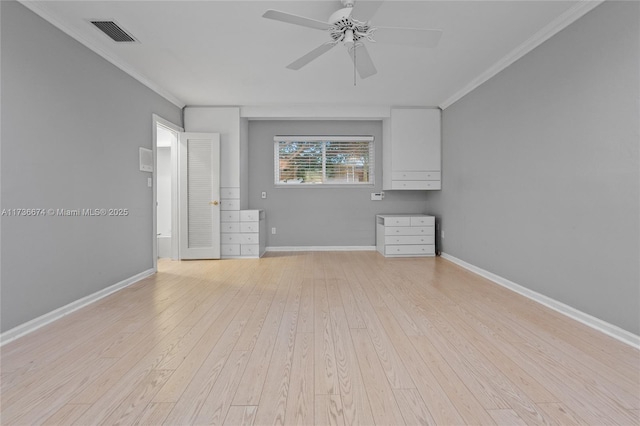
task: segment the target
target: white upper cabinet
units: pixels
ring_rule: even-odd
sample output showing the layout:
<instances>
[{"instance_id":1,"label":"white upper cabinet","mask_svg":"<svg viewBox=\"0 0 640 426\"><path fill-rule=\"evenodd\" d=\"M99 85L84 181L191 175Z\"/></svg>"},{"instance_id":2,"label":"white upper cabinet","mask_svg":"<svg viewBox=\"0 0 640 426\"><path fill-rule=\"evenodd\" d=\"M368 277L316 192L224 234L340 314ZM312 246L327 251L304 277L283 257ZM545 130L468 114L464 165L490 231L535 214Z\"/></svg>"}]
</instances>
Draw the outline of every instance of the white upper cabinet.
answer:
<instances>
[{"instance_id":1,"label":"white upper cabinet","mask_svg":"<svg viewBox=\"0 0 640 426\"><path fill-rule=\"evenodd\" d=\"M441 188L441 141L440 110L423 108L392 108L390 118L384 121L383 159L383 190L436 190Z\"/></svg>"}]
</instances>

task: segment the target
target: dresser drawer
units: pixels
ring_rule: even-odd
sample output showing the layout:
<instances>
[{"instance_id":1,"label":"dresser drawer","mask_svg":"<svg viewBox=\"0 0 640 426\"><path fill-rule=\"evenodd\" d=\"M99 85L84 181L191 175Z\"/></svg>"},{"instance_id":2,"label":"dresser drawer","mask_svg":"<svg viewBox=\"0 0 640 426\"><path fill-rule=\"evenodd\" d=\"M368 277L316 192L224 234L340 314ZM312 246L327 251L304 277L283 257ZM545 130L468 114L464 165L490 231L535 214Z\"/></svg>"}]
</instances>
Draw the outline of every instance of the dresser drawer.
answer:
<instances>
[{"instance_id":1,"label":"dresser drawer","mask_svg":"<svg viewBox=\"0 0 640 426\"><path fill-rule=\"evenodd\" d=\"M240 222L240 232L245 233L258 233L259 231L259 223L257 222Z\"/></svg>"},{"instance_id":2,"label":"dresser drawer","mask_svg":"<svg viewBox=\"0 0 640 426\"><path fill-rule=\"evenodd\" d=\"M221 244L221 255L224 256L239 256L240 254L240 244Z\"/></svg>"},{"instance_id":3,"label":"dresser drawer","mask_svg":"<svg viewBox=\"0 0 640 426\"><path fill-rule=\"evenodd\" d=\"M221 237L220 240L221 244L241 244L242 242L241 234L239 233L221 233Z\"/></svg>"},{"instance_id":4,"label":"dresser drawer","mask_svg":"<svg viewBox=\"0 0 640 426\"><path fill-rule=\"evenodd\" d=\"M260 217L260 211L258 210L241 210L240 213L240 221L242 222L259 221Z\"/></svg>"},{"instance_id":5,"label":"dresser drawer","mask_svg":"<svg viewBox=\"0 0 640 426\"><path fill-rule=\"evenodd\" d=\"M385 245L417 245L434 244L434 235L409 236L393 236L385 236Z\"/></svg>"},{"instance_id":6,"label":"dresser drawer","mask_svg":"<svg viewBox=\"0 0 640 426\"><path fill-rule=\"evenodd\" d=\"M221 187L220 190L220 198L223 199L239 199L240 197L240 188L234 187Z\"/></svg>"},{"instance_id":7,"label":"dresser drawer","mask_svg":"<svg viewBox=\"0 0 640 426\"><path fill-rule=\"evenodd\" d=\"M221 233L239 233L240 231L240 223L238 222L221 222L220 227Z\"/></svg>"},{"instance_id":8,"label":"dresser drawer","mask_svg":"<svg viewBox=\"0 0 640 426\"><path fill-rule=\"evenodd\" d=\"M230 199L222 199L220 202L220 206L221 210L225 211L226 210L240 210L240 200Z\"/></svg>"},{"instance_id":9,"label":"dresser drawer","mask_svg":"<svg viewBox=\"0 0 640 426\"><path fill-rule=\"evenodd\" d=\"M221 211L221 219L220 217L221 222L238 222L239 220L239 211L235 210L236 211L232 210L227 211L225 210L226 211Z\"/></svg>"},{"instance_id":10,"label":"dresser drawer","mask_svg":"<svg viewBox=\"0 0 640 426\"><path fill-rule=\"evenodd\" d=\"M386 217L385 216L383 225L387 227L390 226L410 226L410 217Z\"/></svg>"},{"instance_id":11,"label":"dresser drawer","mask_svg":"<svg viewBox=\"0 0 640 426\"><path fill-rule=\"evenodd\" d=\"M429 245L391 245L385 246L385 255L435 255L435 246L432 244Z\"/></svg>"},{"instance_id":12,"label":"dresser drawer","mask_svg":"<svg viewBox=\"0 0 640 426\"><path fill-rule=\"evenodd\" d=\"M437 171L401 171L397 172L392 172L392 181L408 181L441 180L441 172Z\"/></svg>"},{"instance_id":13,"label":"dresser drawer","mask_svg":"<svg viewBox=\"0 0 640 426\"><path fill-rule=\"evenodd\" d=\"M239 234L241 239L240 240L241 244L259 244L259 234L257 233L241 233L243 234Z\"/></svg>"},{"instance_id":14,"label":"dresser drawer","mask_svg":"<svg viewBox=\"0 0 640 426\"><path fill-rule=\"evenodd\" d=\"M410 220L410 225L413 226L434 226L435 224L435 217L433 216L417 216L415 217L411 217Z\"/></svg>"},{"instance_id":15,"label":"dresser drawer","mask_svg":"<svg viewBox=\"0 0 640 426\"><path fill-rule=\"evenodd\" d=\"M416 236L423 235L434 235L435 231L434 227L414 227L408 226L410 227L384 227L385 235L418 235Z\"/></svg>"},{"instance_id":16,"label":"dresser drawer","mask_svg":"<svg viewBox=\"0 0 640 426\"><path fill-rule=\"evenodd\" d=\"M436 190L441 189L441 185L440 181L428 181L424 180L416 181L409 180L405 181L393 180L391 186L391 190L400 190L404 189L411 190Z\"/></svg>"},{"instance_id":17,"label":"dresser drawer","mask_svg":"<svg viewBox=\"0 0 640 426\"><path fill-rule=\"evenodd\" d=\"M244 256L258 256L259 254L259 245L257 244L245 244L241 245L241 255Z\"/></svg>"}]
</instances>

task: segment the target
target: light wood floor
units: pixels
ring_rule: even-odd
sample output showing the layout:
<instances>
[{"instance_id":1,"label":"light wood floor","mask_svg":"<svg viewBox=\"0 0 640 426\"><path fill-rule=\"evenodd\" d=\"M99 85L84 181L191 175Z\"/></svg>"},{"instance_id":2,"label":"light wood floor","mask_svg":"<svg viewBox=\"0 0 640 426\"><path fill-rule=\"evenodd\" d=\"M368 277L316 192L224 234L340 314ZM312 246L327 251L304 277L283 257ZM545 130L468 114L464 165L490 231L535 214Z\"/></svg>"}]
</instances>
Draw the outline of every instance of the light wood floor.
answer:
<instances>
[{"instance_id":1,"label":"light wood floor","mask_svg":"<svg viewBox=\"0 0 640 426\"><path fill-rule=\"evenodd\" d=\"M640 352L474 275L443 259L386 259L374 252L273 254L257 260L160 262L159 273L1 348L2 424L172 424L314 424L321 425L482 424L531 425L546 424L639 425L640 393Z\"/></svg>"}]
</instances>

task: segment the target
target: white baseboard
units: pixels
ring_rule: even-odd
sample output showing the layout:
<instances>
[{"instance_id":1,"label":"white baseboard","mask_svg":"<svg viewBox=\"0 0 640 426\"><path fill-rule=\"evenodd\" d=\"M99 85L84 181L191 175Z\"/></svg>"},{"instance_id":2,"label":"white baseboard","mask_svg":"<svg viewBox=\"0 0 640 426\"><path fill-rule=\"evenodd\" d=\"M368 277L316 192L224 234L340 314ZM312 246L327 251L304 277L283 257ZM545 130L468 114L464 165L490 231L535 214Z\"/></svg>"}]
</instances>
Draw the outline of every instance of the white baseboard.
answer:
<instances>
[{"instance_id":1,"label":"white baseboard","mask_svg":"<svg viewBox=\"0 0 640 426\"><path fill-rule=\"evenodd\" d=\"M6 331L0 334L0 347L5 344L34 331L67 315L99 300L121 289L131 285L155 273L155 269L149 269L92 294L77 300L57 309Z\"/></svg>"},{"instance_id":2,"label":"white baseboard","mask_svg":"<svg viewBox=\"0 0 640 426\"><path fill-rule=\"evenodd\" d=\"M640 349L640 336L634 334L628 331L583 312L563 303L549 297L536 292L513 282L448 254L442 253L442 258L446 259L497 284L513 291L541 304L562 314L631 346Z\"/></svg>"},{"instance_id":3,"label":"white baseboard","mask_svg":"<svg viewBox=\"0 0 640 426\"><path fill-rule=\"evenodd\" d=\"M283 246L281 247L266 247L266 252L290 252L323 251L375 251L377 246Z\"/></svg>"}]
</instances>

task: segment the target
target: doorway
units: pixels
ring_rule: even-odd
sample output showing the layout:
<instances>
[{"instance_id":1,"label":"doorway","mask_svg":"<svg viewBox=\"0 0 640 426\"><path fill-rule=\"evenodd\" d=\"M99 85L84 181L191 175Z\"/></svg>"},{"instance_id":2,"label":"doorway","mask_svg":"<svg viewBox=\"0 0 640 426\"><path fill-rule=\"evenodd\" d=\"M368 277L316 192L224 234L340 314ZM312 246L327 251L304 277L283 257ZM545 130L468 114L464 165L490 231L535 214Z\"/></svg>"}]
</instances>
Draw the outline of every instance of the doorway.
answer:
<instances>
[{"instance_id":1,"label":"doorway","mask_svg":"<svg viewBox=\"0 0 640 426\"><path fill-rule=\"evenodd\" d=\"M158 258L169 258L173 260L188 259L220 259L220 135L216 133L185 133L182 128L153 114L153 151L154 163L152 184L153 188L153 239L152 243L153 266L156 271Z\"/></svg>"},{"instance_id":2,"label":"doorway","mask_svg":"<svg viewBox=\"0 0 640 426\"><path fill-rule=\"evenodd\" d=\"M178 191L178 138L183 129L176 125L153 114L154 167L153 178L154 233L153 254L154 268L157 268L157 258L169 258L176 261L179 257L179 226Z\"/></svg>"},{"instance_id":3,"label":"doorway","mask_svg":"<svg viewBox=\"0 0 640 426\"><path fill-rule=\"evenodd\" d=\"M158 124L157 131L157 149L156 153L157 163L157 190L156 188L157 198L156 208L157 214L157 254L158 258L172 258L172 245L173 225L172 221L173 213L172 194L173 170L172 165L173 147L176 146L178 136L177 132Z\"/></svg>"}]
</instances>

